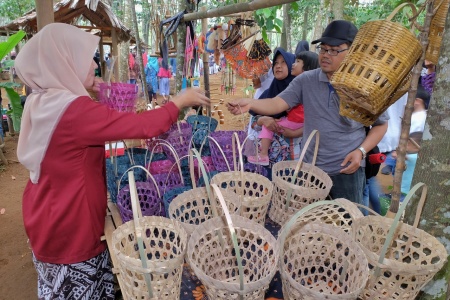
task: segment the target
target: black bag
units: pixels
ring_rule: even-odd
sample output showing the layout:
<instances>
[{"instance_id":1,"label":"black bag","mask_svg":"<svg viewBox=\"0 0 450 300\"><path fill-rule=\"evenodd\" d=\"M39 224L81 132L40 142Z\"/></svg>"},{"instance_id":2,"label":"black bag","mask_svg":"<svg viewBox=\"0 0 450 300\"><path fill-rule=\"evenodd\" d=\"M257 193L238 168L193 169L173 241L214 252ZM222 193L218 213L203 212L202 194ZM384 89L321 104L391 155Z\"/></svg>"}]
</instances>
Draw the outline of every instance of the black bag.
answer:
<instances>
[{"instance_id":1,"label":"black bag","mask_svg":"<svg viewBox=\"0 0 450 300\"><path fill-rule=\"evenodd\" d=\"M381 163L377 164L374 164L370 163L369 158L369 156L375 154L379 154L380 152L378 146L377 146L368 152L365 159L366 163L365 171L366 179L368 179L377 175L380 169Z\"/></svg>"}]
</instances>

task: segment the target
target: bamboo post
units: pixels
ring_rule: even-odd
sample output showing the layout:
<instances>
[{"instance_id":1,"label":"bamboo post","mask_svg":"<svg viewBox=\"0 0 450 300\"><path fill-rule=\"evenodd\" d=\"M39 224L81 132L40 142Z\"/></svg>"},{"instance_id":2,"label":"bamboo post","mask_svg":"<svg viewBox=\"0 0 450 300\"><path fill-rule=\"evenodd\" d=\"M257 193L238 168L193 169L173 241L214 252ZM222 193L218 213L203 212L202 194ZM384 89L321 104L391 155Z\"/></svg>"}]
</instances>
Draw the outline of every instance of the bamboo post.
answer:
<instances>
[{"instance_id":1,"label":"bamboo post","mask_svg":"<svg viewBox=\"0 0 450 300\"><path fill-rule=\"evenodd\" d=\"M393 185L392 198L390 208L385 217L393 218L398 211L401 193L401 188L402 176L405 169L406 147L408 142L411 123L411 117L414 107L414 103L416 98L418 82L421 74L422 66L424 60L427 47L429 42L428 38L431 21L433 14L433 1L427 2L427 12L423 28L421 31L419 39L422 45L423 52L421 57L413 69L413 72L411 86L408 92L408 97L402 121L399 145L397 149L397 159Z\"/></svg>"},{"instance_id":2,"label":"bamboo post","mask_svg":"<svg viewBox=\"0 0 450 300\"><path fill-rule=\"evenodd\" d=\"M210 97L210 91L209 72L208 53L206 50L206 46L205 44L204 49L205 49L203 53L203 65L204 85L205 94L209 99ZM202 33L205 37L208 29L208 18L207 20L206 18L201 20L202 28ZM211 108L207 106L207 115L211 117ZM208 7L204 6L201 9L201 11L206 11Z\"/></svg>"},{"instance_id":3,"label":"bamboo post","mask_svg":"<svg viewBox=\"0 0 450 300\"><path fill-rule=\"evenodd\" d=\"M111 30L112 44L111 54L116 60L116 61L111 70L113 73L116 82L117 80L118 82L119 74L119 60L118 41L116 29L117 31L117 29L113 27Z\"/></svg>"}]
</instances>

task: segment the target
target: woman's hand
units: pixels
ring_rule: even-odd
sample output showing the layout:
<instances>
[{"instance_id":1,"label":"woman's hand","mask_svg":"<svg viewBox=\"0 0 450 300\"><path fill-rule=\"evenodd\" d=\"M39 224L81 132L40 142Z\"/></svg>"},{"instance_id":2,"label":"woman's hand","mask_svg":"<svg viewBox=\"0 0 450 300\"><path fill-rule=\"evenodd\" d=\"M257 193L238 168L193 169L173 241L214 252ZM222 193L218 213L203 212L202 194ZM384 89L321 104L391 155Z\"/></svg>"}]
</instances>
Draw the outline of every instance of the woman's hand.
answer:
<instances>
[{"instance_id":1,"label":"woman's hand","mask_svg":"<svg viewBox=\"0 0 450 300\"><path fill-rule=\"evenodd\" d=\"M204 91L198 88L188 88L180 92L176 97L172 98L172 102L180 109L187 107L197 106L210 107L210 100L209 98L205 96Z\"/></svg>"},{"instance_id":2,"label":"woman's hand","mask_svg":"<svg viewBox=\"0 0 450 300\"><path fill-rule=\"evenodd\" d=\"M250 110L250 106L252 99L238 99L238 100L230 102L229 101L226 105L229 112L235 115L238 115L249 111Z\"/></svg>"}]
</instances>

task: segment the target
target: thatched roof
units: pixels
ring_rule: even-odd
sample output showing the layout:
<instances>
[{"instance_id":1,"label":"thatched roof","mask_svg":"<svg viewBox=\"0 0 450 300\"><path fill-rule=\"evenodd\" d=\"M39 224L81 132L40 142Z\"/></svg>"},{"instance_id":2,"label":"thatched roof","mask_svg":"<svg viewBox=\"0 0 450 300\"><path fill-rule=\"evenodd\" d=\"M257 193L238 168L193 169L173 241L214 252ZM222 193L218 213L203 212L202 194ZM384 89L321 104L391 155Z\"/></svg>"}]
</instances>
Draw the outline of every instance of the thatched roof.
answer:
<instances>
[{"instance_id":1,"label":"thatched roof","mask_svg":"<svg viewBox=\"0 0 450 300\"><path fill-rule=\"evenodd\" d=\"M112 11L110 6L101 0L95 1L73 0L63 0L54 5L54 18L55 22L65 23L75 25L89 32L90 31L94 34L101 35L105 38L104 43L111 43L111 30L115 30L117 33L118 42L127 41L132 39L131 30L124 26L120 20L115 15ZM5 35L9 32L10 34L22 29L30 37L37 32L37 27L36 10L34 9L10 23L0 27L0 35ZM91 23L86 26L78 26L80 18Z\"/></svg>"}]
</instances>

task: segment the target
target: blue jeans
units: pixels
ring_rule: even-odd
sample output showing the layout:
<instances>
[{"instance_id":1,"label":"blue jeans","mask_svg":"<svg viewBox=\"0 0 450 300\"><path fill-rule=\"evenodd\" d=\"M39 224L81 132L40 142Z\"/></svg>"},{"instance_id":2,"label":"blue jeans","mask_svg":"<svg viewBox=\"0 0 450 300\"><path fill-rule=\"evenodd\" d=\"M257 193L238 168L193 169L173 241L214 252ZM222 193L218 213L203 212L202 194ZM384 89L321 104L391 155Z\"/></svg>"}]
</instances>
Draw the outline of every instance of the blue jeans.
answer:
<instances>
[{"instance_id":1,"label":"blue jeans","mask_svg":"<svg viewBox=\"0 0 450 300\"><path fill-rule=\"evenodd\" d=\"M381 214L381 207L380 203L379 196L382 192L378 181L376 177L372 177L368 179L367 179L363 195L364 203L364 205L369 207L369 205L371 206L373 210L379 214ZM366 211L363 212L366 216L369 213Z\"/></svg>"},{"instance_id":2,"label":"blue jeans","mask_svg":"<svg viewBox=\"0 0 450 300\"><path fill-rule=\"evenodd\" d=\"M330 191L330 195L332 199L343 198L351 201L355 203L364 204L363 199L363 193L366 181L365 176L365 168L361 167L353 174L341 174L330 176L332 180L333 185Z\"/></svg>"}]
</instances>

